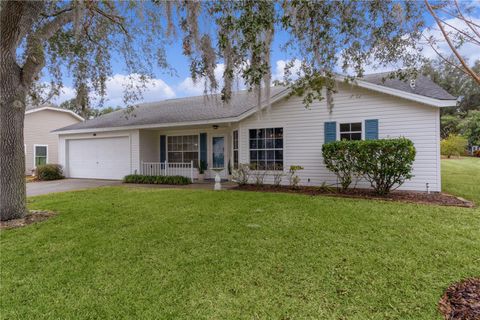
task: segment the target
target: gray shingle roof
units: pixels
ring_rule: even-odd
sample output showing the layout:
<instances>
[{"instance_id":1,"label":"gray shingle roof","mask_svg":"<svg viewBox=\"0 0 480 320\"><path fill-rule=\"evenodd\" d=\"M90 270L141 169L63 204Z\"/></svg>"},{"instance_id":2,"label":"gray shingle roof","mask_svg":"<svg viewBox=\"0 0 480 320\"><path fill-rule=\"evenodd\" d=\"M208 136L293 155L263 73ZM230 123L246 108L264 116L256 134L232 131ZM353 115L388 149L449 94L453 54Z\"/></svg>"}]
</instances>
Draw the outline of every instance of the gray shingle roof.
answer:
<instances>
[{"instance_id":1,"label":"gray shingle roof","mask_svg":"<svg viewBox=\"0 0 480 320\"><path fill-rule=\"evenodd\" d=\"M392 79L388 78L390 72L386 72L382 73L378 73L365 75L361 80L371 83L407 92L441 100L453 100L457 99L426 76L420 75L416 78L415 82L415 86L416 87L412 88L409 81L404 81L397 79Z\"/></svg>"},{"instance_id":2,"label":"gray shingle roof","mask_svg":"<svg viewBox=\"0 0 480 320\"><path fill-rule=\"evenodd\" d=\"M254 93L245 90L234 93L229 104L225 106L220 99L220 95L201 96L173 99L156 102L141 104L134 108L129 115L123 110L116 111L99 117L56 130L60 131L105 128L149 125L154 124L182 123L183 122L219 120L237 117L257 107L257 99ZM371 83L442 100L453 100L457 99L427 78L418 77L415 88L411 88L409 83L394 79L384 79L389 73L378 73L364 76L361 80ZM271 88L271 100L287 91L287 87L277 86Z\"/></svg>"},{"instance_id":3,"label":"gray shingle roof","mask_svg":"<svg viewBox=\"0 0 480 320\"><path fill-rule=\"evenodd\" d=\"M232 99L228 105L223 104L219 94L204 96L200 96L172 99L156 102L141 104L133 108L132 112L128 114L123 110L116 111L90 120L56 130L56 131L75 130L97 128L136 126L154 124L176 123L196 121L218 120L237 117L257 107L257 99L255 93L245 90L236 92L232 95ZM285 87L277 86L271 88L271 99L287 90Z\"/></svg>"}]
</instances>

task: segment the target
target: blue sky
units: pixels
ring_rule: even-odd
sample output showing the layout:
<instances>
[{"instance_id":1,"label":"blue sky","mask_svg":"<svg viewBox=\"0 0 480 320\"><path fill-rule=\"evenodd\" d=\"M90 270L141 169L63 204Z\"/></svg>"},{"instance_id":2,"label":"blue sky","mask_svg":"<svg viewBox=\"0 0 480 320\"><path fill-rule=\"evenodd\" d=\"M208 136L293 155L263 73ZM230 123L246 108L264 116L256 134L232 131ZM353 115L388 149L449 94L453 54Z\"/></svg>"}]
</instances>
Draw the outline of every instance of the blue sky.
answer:
<instances>
[{"instance_id":1,"label":"blue sky","mask_svg":"<svg viewBox=\"0 0 480 320\"><path fill-rule=\"evenodd\" d=\"M177 75L172 75L157 67L152 65L154 76L150 85L144 93L143 98L140 102L148 102L188 96L199 95L203 93L203 84L199 83L194 85L190 77L189 70L189 59L182 55L181 41L179 40L171 44L166 46L167 60L170 65L175 68ZM112 61L113 72L114 76L107 81L107 95L104 106L123 106L123 87L127 81L128 76L119 59L113 59L118 61ZM293 58L289 56L278 47L286 40L287 34L276 34L272 48L271 60L272 62L272 74L274 79L281 79L283 72L283 67L286 61ZM71 86L71 82L66 76L65 81L65 85L60 96L54 99L53 103L58 103L74 97L75 93ZM469 45L471 46L464 46L461 51L471 62L480 59L480 53L478 46ZM366 73L381 72L395 69L396 65L380 69L376 69L372 66L366 66ZM424 51L424 55L431 58L437 57L435 53L431 48L425 46ZM464 28L463 22L452 19L449 23L460 28ZM427 13L425 16L427 25L433 25L433 18ZM222 65L219 64L216 71L217 77L221 81ZM476 22L480 23L480 14L478 9L473 17ZM447 44L441 44L439 49L448 54ZM440 36L439 31L433 31L429 32L435 36Z\"/></svg>"}]
</instances>

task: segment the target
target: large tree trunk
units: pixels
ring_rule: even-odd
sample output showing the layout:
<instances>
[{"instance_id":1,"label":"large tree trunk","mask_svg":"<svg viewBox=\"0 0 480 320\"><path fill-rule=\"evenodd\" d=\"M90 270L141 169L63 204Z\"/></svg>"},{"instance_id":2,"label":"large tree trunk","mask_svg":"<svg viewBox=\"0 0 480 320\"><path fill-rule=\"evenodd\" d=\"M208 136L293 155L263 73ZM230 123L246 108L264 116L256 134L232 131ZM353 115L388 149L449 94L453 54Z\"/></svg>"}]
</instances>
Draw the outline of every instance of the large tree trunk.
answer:
<instances>
[{"instance_id":1,"label":"large tree trunk","mask_svg":"<svg viewBox=\"0 0 480 320\"><path fill-rule=\"evenodd\" d=\"M24 127L25 105L27 91L32 82L39 73L44 63L42 37L50 35L49 29L40 31L44 32L27 46L27 57L24 66L20 67L17 63L16 50L38 19L45 3L41 1L2 1L0 5L0 221L24 217L26 210L25 156L23 131Z\"/></svg>"},{"instance_id":2,"label":"large tree trunk","mask_svg":"<svg viewBox=\"0 0 480 320\"><path fill-rule=\"evenodd\" d=\"M0 84L0 155L0 221L8 220L23 217L26 211L25 161L24 140L23 127L24 129L25 103L26 92L16 80L16 76L5 77L2 69Z\"/></svg>"}]
</instances>

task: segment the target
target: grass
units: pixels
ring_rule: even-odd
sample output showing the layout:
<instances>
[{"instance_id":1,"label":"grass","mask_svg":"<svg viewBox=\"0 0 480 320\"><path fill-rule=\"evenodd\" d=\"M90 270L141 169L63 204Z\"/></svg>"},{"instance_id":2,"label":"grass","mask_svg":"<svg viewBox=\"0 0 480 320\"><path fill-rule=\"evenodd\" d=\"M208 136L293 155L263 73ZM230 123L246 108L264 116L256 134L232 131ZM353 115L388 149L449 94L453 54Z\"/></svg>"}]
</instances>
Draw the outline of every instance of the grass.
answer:
<instances>
[{"instance_id":1,"label":"grass","mask_svg":"<svg viewBox=\"0 0 480 320\"><path fill-rule=\"evenodd\" d=\"M19 229L1 231L0 236L0 319L440 319L436 305L445 288L462 278L480 275L480 210L286 194L231 191L216 192L201 190L140 189L123 187L110 187L29 198L30 208L54 210L60 214L47 221ZM445 180L446 187L467 197L475 193L460 179L449 176ZM445 167L456 176L454 163L447 162Z\"/></svg>"},{"instance_id":2,"label":"grass","mask_svg":"<svg viewBox=\"0 0 480 320\"><path fill-rule=\"evenodd\" d=\"M443 191L463 197L469 200L473 200L480 207L480 158L464 157L465 158L453 159L442 159L442 185Z\"/></svg>"}]
</instances>

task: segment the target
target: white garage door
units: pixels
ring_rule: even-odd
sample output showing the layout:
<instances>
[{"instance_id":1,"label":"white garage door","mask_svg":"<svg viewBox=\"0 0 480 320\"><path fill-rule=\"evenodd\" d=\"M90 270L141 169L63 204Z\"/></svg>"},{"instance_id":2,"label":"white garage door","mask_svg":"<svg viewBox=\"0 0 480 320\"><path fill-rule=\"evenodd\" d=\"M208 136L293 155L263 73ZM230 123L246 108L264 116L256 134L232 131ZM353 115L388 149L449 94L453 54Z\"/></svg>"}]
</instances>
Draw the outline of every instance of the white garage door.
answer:
<instances>
[{"instance_id":1,"label":"white garage door","mask_svg":"<svg viewBox=\"0 0 480 320\"><path fill-rule=\"evenodd\" d=\"M69 140L68 145L68 171L69 177L76 178L113 179L121 179L126 175L130 174L130 145L128 137L117 137L113 138L102 138L74 140Z\"/></svg>"}]
</instances>

